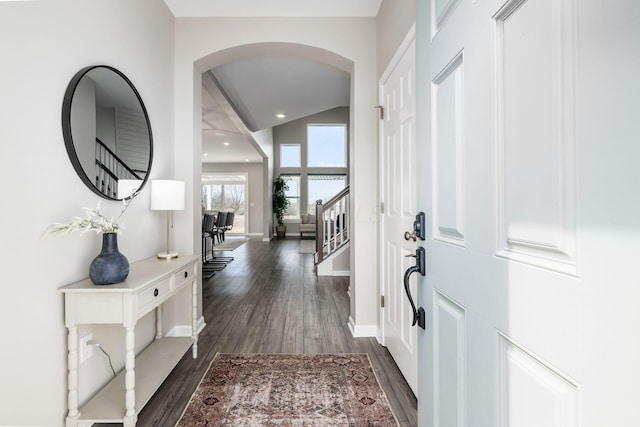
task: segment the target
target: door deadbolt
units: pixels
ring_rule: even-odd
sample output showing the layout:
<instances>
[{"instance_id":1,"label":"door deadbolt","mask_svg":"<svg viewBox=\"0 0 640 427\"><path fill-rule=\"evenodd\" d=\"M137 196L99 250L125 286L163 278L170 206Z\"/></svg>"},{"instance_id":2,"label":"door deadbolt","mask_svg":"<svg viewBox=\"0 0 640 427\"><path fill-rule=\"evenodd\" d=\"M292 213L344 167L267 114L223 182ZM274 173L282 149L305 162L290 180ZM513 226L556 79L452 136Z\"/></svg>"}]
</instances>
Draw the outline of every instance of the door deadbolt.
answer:
<instances>
[{"instance_id":1,"label":"door deadbolt","mask_svg":"<svg viewBox=\"0 0 640 427\"><path fill-rule=\"evenodd\" d=\"M422 211L416 215L416 219L413 223L413 232L406 231L404 234L404 239L408 241L412 239L415 243L419 237L420 240L425 240L425 215Z\"/></svg>"}]
</instances>

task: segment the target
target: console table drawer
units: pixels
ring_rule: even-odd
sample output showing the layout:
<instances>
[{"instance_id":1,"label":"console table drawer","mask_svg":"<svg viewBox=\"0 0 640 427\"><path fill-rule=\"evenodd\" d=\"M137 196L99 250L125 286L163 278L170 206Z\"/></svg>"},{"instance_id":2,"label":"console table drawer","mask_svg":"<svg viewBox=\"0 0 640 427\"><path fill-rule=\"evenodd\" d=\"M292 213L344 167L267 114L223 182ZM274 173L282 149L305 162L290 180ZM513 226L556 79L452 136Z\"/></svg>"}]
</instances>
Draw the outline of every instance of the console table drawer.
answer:
<instances>
[{"instance_id":1,"label":"console table drawer","mask_svg":"<svg viewBox=\"0 0 640 427\"><path fill-rule=\"evenodd\" d=\"M146 289L138 294L138 312L143 311L150 306L154 306L163 300L171 293L172 289L171 283L172 283L171 277L153 286Z\"/></svg>"},{"instance_id":2,"label":"console table drawer","mask_svg":"<svg viewBox=\"0 0 640 427\"><path fill-rule=\"evenodd\" d=\"M184 283L189 281L195 277L195 274L193 266L190 266L180 271L175 274L175 287L176 289L180 287Z\"/></svg>"}]
</instances>

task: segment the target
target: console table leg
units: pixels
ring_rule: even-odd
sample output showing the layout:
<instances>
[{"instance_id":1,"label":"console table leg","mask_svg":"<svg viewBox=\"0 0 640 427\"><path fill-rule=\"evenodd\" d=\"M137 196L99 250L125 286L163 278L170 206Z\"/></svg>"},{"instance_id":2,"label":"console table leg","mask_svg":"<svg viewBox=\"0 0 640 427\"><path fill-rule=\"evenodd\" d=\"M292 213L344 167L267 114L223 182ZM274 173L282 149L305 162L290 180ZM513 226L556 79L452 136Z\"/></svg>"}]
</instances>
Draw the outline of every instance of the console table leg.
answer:
<instances>
[{"instance_id":1,"label":"console table leg","mask_svg":"<svg viewBox=\"0 0 640 427\"><path fill-rule=\"evenodd\" d=\"M197 357L198 338L197 329L197 310L198 288L198 283L195 279L192 284L192 337L193 341L192 348L192 356L195 360Z\"/></svg>"},{"instance_id":2,"label":"console table leg","mask_svg":"<svg viewBox=\"0 0 640 427\"><path fill-rule=\"evenodd\" d=\"M70 419L75 419L79 415L78 408L78 335L76 326L68 327L68 358L67 362L68 368L68 413L67 424L69 424Z\"/></svg>"},{"instance_id":3,"label":"console table leg","mask_svg":"<svg viewBox=\"0 0 640 427\"><path fill-rule=\"evenodd\" d=\"M135 350L134 352L135 340L134 327L126 327L125 344L125 410L126 408L124 423L125 427L135 425L136 414L135 409Z\"/></svg>"},{"instance_id":4,"label":"console table leg","mask_svg":"<svg viewBox=\"0 0 640 427\"><path fill-rule=\"evenodd\" d=\"M135 416L131 417L125 417L123 421L123 426L126 427L135 427L135 426L137 422L137 417Z\"/></svg>"},{"instance_id":5,"label":"console table leg","mask_svg":"<svg viewBox=\"0 0 640 427\"><path fill-rule=\"evenodd\" d=\"M163 336L163 326L162 320L163 312L162 308L163 306L161 303L156 309L156 332L155 339L161 339Z\"/></svg>"}]
</instances>

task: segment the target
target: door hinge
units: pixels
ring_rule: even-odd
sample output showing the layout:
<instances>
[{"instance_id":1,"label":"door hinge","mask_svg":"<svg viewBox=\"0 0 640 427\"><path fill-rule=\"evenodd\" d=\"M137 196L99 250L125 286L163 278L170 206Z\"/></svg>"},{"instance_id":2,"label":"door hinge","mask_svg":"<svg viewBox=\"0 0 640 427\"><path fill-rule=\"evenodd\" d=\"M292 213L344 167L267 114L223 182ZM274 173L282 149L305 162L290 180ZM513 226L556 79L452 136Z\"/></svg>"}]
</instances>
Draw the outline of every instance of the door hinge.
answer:
<instances>
[{"instance_id":1,"label":"door hinge","mask_svg":"<svg viewBox=\"0 0 640 427\"><path fill-rule=\"evenodd\" d=\"M378 105L378 106L373 107L379 110L379 118L380 120L384 120L384 107L382 105Z\"/></svg>"},{"instance_id":2,"label":"door hinge","mask_svg":"<svg viewBox=\"0 0 640 427\"><path fill-rule=\"evenodd\" d=\"M381 308L384 308L385 306L385 299L384 295L381 295L381 299L380 304L381 304Z\"/></svg>"}]
</instances>

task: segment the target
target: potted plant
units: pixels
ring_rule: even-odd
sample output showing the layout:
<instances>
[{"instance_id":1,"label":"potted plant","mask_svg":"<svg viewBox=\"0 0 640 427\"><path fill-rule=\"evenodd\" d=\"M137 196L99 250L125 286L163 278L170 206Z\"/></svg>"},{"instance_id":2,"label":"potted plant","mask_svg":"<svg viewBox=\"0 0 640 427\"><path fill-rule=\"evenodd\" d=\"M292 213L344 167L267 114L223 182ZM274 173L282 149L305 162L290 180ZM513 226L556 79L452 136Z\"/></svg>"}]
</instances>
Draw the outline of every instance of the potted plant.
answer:
<instances>
[{"instance_id":1,"label":"potted plant","mask_svg":"<svg viewBox=\"0 0 640 427\"><path fill-rule=\"evenodd\" d=\"M286 233L286 228L284 224L284 217L289 205L289 201L286 196L286 191L290 189L285 179L284 180L281 176L274 180L274 186L272 202L274 215L276 220L276 233L278 237L285 237Z\"/></svg>"}]
</instances>

